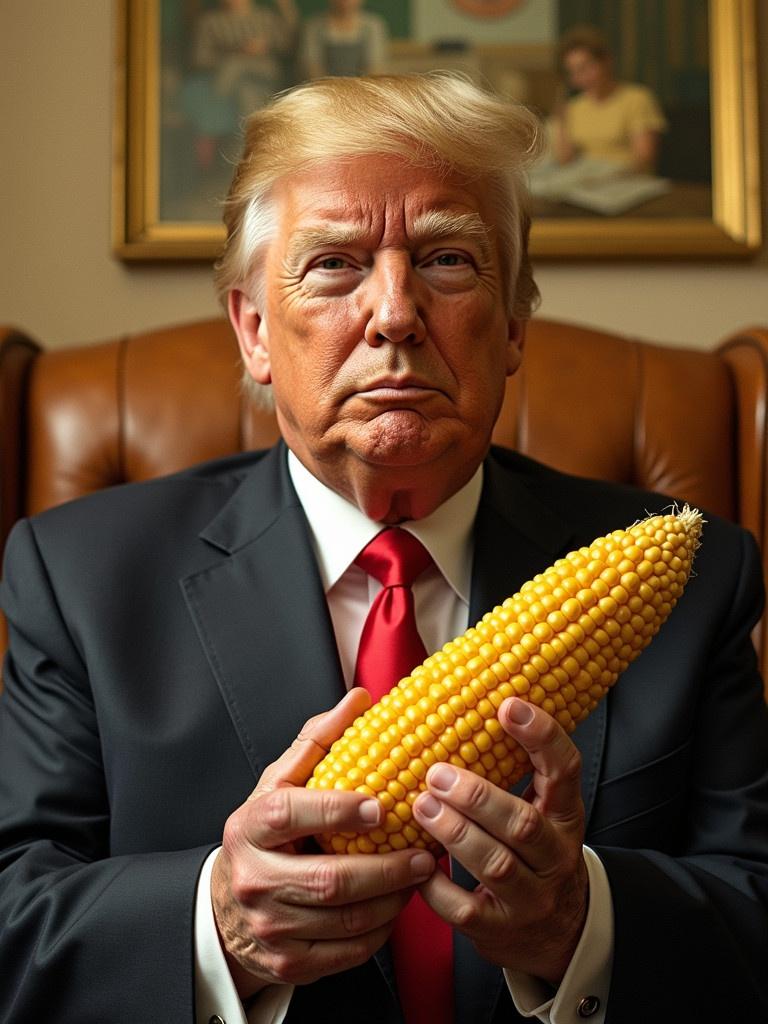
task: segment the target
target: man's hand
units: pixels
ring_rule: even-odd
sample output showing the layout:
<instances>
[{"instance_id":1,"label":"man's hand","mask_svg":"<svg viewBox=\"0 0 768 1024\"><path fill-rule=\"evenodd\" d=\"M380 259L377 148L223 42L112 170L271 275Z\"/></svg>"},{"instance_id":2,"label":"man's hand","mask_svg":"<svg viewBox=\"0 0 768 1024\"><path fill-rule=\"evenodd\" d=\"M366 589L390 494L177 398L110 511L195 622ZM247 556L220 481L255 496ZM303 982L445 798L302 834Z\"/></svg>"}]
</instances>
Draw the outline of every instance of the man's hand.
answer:
<instances>
[{"instance_id":1,"label":"man's hand","mask_svg":"<svg viewBox=\"0 0 768 1024\"><path fill-rule=\"evenodd\" d=\"M580 754L556 720L536 707L512 697L500 706L498 717L503 727L529 754L535 771L525 799L517 798L472 773L443 764L432 766L427 776L429 790L414 803L414 816L439 842L479 880L479 886L468 893L437 871L420 890L431 907L455 928L469 937L483 957L505 968L521 970L556 985L561 981L582 932L588 901L588 880L583 858L584 810L580 795Z\"/></svg>"},{"instance_id":2,"label":"man's hand","mask_svg":"<svg viewBox=\"0 0 768 1024\"><path fill-rule=\"evenodd\" d=\"M406 903L415 887L434 872L434 858L422 851L401 851L379 856L302 853L303 839L324 832L369 831L378 825L382 811L379 803L355 792L308 790L302 787L335 738L368 706L370 699L365 690L353 689L333 710L309 720L289 749L265 771L252 795L226 822L221 852L214 865L211 885L214 914L229 967L241 998L246 998L270 983L306 983L364 962L386 942L394 919Z\"/></svg>"}]
</instances>

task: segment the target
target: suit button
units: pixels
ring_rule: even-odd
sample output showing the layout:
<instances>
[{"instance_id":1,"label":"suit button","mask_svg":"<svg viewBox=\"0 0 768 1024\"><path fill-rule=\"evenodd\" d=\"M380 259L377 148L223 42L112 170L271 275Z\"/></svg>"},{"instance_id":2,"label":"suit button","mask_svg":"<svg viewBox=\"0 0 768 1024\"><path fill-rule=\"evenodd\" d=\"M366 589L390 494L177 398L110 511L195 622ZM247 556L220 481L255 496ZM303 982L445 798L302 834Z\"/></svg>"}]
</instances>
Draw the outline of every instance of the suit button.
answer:
<instances>
[{"instance_id":1,"label":"suit button","mask_svg":"<svg viewBox=\"0 0 768 1024\"><path fill-rule=\"evenodd\" d=\"M209 1018L208 1024L226 1024L223 1018L217 1014L215 1014Z\"/></svg>"},{"instance_id":2,"label":"suit button","mask_svg":"<svg viewBox=\"0 0 768 1024\"><path fill-rule=\"evenodd\" d=\"M577 1008L577 1013L580 1018L588 1018L594 1015L600 1009L600 1001L598 997L594 996L586 996L581 999Z\"/></svg>"}]
</instances>

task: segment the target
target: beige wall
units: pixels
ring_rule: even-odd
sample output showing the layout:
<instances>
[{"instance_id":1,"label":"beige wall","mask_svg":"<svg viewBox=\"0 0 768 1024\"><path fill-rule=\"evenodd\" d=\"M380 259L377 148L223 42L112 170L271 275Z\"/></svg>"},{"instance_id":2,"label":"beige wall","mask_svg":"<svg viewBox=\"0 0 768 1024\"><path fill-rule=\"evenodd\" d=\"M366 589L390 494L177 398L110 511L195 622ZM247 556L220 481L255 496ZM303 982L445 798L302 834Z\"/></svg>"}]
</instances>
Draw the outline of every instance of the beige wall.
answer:
<instances>
[{"instance_id":1,"label":"beige wall","mask_svg":"<svg viewBox=\"0 0 768 1024\"><path fill-rule=\"evenodd\" d=\"M2 0L0 7L0 101L2 108L0 191L3 242L0 281L0 322L15 324L36 335L47 347L91 341L150 327L217 313L208 266L129 266L110 255L110 149L114 15L111 0ZM610 264L542 263L537 272L543 296L542 314L672 343L708 347L729 330L750 323L768 324L768 246L755 263L614 263ZM768 108L768 59L761 60L760 96L764 125ZM768 57L768 6L761 0L760 53ZM768 195L768 132L763 132L763 196Z\"/></svg>"}]
</instances>

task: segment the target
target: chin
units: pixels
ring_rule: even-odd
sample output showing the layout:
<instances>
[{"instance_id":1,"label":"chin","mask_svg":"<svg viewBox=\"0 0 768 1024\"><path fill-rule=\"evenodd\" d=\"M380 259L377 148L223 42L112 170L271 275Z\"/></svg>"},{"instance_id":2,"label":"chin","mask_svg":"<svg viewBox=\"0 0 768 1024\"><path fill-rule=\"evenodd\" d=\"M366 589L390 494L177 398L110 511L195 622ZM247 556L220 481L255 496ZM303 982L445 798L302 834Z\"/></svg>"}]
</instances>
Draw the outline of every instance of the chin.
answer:
<instances>
[{"instance_id":1,"label":"chin","mask_svg":"<svg viewBox=\"0 0 768 1024\"><path fill-rule=\"evenodd\" d=\"M450 432L432 424L416 413L399 411L378 416L373 422L365 424L362 429L353 431L350 437L350 446L364 461L379 466L414 468L432 463L452 447Z\"/></svg>"}]
</instances>

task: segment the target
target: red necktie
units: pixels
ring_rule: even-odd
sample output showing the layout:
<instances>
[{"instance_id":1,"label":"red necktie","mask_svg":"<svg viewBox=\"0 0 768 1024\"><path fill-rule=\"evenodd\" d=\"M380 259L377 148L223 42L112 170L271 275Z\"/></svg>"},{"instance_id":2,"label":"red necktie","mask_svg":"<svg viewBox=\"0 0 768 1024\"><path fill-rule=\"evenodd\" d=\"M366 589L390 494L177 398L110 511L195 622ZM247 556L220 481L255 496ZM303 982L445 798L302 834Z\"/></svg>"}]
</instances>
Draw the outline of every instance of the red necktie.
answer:
<instances>
[{"instance_id":1,"label":"red necktie","mask_svg":"<svg viewBox=\"0 0 768 1024\"><path fill-rule=\"evenodd\" d=\"M416 626L412 582L433 563L431 557L418 539L401 528L387 528L378 534L355 559L355 563L384 585L371 606L362 632L355 673L355 684L367 689L375 701L428 656ZM453 962L451 928L429 908L418 892L395 920L391 941L398 991L407 1024L450 1024L453 1019ZM447 870L447 856L441 864Z\"/></svg>"}]
</instances>

